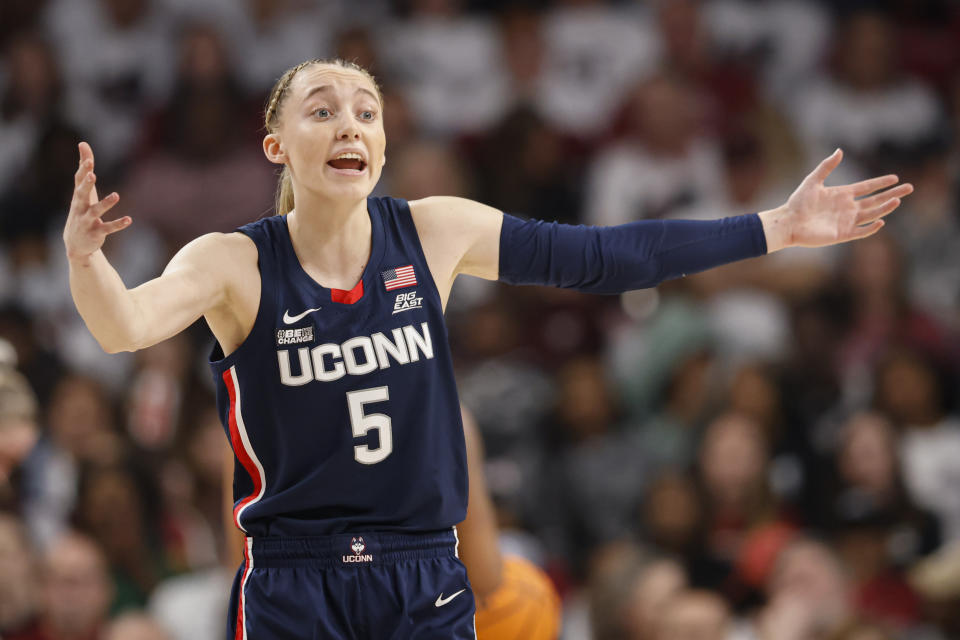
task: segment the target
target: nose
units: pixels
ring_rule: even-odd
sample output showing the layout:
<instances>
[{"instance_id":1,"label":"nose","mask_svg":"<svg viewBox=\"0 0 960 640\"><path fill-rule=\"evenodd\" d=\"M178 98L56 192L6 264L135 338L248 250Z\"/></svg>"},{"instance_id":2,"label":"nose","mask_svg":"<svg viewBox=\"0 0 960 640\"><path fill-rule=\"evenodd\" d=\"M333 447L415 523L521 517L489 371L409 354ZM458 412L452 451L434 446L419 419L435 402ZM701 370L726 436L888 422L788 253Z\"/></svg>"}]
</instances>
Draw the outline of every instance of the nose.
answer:
<instances>
[{"instance_id":1,"label":"nose","mask_svg":"<svg viewBox=\"0 0 960 640\"><path fill-rule=\"evenodd\" d=\"M359 139L360 135L360 131L356 123L352 117L348 116L342 118L341 116L337 132L337 140Z\"/></svg>"}]
</instances>

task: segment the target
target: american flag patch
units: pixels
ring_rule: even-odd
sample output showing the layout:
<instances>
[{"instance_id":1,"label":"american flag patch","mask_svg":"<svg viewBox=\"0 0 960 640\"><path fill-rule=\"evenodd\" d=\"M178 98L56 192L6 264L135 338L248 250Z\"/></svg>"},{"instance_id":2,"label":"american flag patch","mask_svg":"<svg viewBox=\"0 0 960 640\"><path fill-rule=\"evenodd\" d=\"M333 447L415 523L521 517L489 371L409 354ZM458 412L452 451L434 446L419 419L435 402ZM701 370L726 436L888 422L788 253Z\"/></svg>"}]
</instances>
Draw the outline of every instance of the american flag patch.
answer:
<instances>
[{"instance_id":1,"label":"american flag patch","mask_svg":"<svg viewBox=\"0 0 960 640\"><path fill-rule=\"evenodd\" d=\"M383 277L386 290L389 291L394 289L417 285L416 277L412 265L402 266L381 272Z\"/></svg>"}]
</instances>

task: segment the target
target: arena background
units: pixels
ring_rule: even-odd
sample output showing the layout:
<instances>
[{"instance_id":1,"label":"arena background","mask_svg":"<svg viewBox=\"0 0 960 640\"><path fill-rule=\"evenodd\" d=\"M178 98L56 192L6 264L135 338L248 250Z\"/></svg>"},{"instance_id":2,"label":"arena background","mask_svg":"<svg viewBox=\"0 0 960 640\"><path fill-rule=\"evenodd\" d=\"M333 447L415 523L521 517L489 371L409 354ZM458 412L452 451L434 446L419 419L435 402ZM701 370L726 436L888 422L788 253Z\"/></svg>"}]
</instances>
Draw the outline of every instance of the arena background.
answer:
<instances>
[{"instance_id":1,"label":"arena background","mask_svg":"<svg viewBox=\"0 0 960 640\"><path fill-rule=\"evenodd\" d=\"M81 138L93 145L101 193L120 192L116 215L132 214L134 226L108 239L105 251L130 287L157 274L175 249L202 232L225 231L270 213L277 174L261 153L262 106L273 82L285 68L309 57L341 56L371 68L384 88L388 162L377 192L411 199L436 194L468 196L513 213L574 223L609 224L652 218L712 218L778 205L816 162L840 145L846 158L831 182L895 171L917 189L877 237L831 250L792 250L616 298L460 279L447 313L462 400L476 415L487 444L487 471L501 519L503 547L545 567L564 598L564 639L944 639L960 637L960 430L957 397L960 360L960 9L949 1L821 2L810 0L483 1L387 0L2 0L0 13L0 337L38 398L37 443L29 436L29 398L6 371L0 402L0 635L4 638L220 638L234 559L224 558L220 463L226 442L216 416L205 358L212 340L204 325L138 354L104 355L72 306L61 235ZM37 619L46 632L16 634Z\"/></svg>"}]
</instances>

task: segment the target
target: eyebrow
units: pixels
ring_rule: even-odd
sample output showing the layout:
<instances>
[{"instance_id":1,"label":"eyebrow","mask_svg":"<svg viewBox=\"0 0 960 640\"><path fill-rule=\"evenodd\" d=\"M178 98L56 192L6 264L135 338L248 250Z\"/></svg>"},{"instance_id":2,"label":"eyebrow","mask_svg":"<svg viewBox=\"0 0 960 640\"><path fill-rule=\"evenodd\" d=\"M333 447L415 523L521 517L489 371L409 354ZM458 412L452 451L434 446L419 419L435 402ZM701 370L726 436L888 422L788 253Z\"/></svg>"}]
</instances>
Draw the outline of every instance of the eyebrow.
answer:
<instances>
[{"instance_id":1,"label":"eyebrow","mask_svg":"<svg viewBox=\"0 0 960 640\"><path fill-rule=\"evenodd\" d=\"M321 92L327 92L333 89L332 85L320 85L310 89L304 99L305 102L316 93ZM358 87L356 92L364 92L379 102L379 98L371 91L363 87Z\"/></svg>"}]
</instances>

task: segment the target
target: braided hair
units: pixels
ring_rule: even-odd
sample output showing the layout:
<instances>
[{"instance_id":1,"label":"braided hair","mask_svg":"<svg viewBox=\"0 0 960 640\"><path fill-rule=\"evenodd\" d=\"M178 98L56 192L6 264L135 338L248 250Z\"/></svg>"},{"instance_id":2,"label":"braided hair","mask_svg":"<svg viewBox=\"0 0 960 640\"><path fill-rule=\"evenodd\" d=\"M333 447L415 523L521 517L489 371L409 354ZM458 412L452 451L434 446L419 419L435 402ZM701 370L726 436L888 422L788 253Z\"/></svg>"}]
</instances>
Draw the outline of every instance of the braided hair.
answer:
<instances>
[{"instance_id":1,"label":"braided hair","mask_svg":"<svg viewBox=\"0 0 960 640\"><path fill-rule=\"evenodd\" d=\"M302 62L286 71L276 82L271 92L264 115L265 127L268 133L274 133L278 130L280 113L290 85L298 73L305 68L315 65L328 65L358 72L371 81L375 88L382 108L383 99L379 86L371 73L355 62L336 59L313 59ZM294 196L289 168L285 165L282 169L275 200L276 215L285 215L294 209Z\"/></svg>"}]
</instances>

